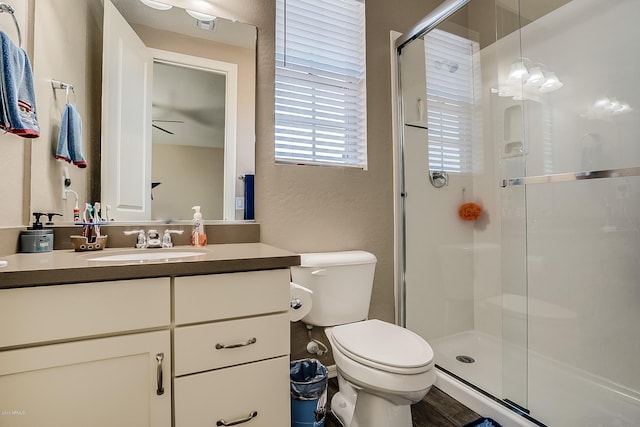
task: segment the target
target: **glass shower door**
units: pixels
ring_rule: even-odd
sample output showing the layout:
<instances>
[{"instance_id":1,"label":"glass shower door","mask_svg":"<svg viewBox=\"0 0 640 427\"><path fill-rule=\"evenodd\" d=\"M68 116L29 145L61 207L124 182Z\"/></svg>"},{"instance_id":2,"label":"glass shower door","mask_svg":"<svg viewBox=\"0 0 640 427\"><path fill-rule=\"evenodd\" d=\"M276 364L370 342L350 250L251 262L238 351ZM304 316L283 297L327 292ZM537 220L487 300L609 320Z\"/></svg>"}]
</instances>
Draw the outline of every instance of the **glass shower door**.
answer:
<instances>
[{"instance_id":1,"label":"glass shower door","mask_svg":"<svg viewBox=\"0 0 640 427\"><path fill-rule=\"evenodd\" d=\"M640 41L640 3L636 1L559 0L542 5L537 0L520 0L520 14L523 24L520 32L521 60L529 75L521 79L524 126L526 146L524 179L507 181L504 194L525 190L527 256L528 348L528 407L536 418L549 425L576 426L586 425L631 426L640 424L640 373L634 361L640 353L639 242L640 174L639 117L640 89L636 83L639 58L635 52Z\"/></svg>"},{"instance_id":2,"label":"glass shower door","mask_svg":"<svg viewBox=\"0 0 640 427\"><path fill-rule=\"evenodd\" d=\"M591 425L630 427L640 425L640 370L636 368L640 347L640 148L640 86L636 84L640 61L636 46L640 45L640 1L603 2L599 0L471 0L466 6L427 33L401 46L398 52L402 109L403 232L404 291L405 325L421 335L433 346L439 368L502 400L508 406L547 425L569 427ZM473 222L458 217L458 209L464 202L478 202L484 212Z\"/></svg>"},{"instance_id":3,"label":"glass shower door","mask_svg":"<svg viewBox=\"0 0 640 427\"><path fill-rule=\"evenodd\" d=\"M399 61L403 124L402 134L404 186L404 301L406 326L426 338L434 349L437 365L443 370L484 391L524 408L527 404L527 382L526 225L524 188L508 192L508 210L501 208L505 196L498 185L507 167L514 176L523 176L525 163L522 156L513 156L508 166L503 165L501 156L496 156L496 139L506 137L513 155L524 145L523 104L519 101L498 96L499 70L497 66L502 57L521 56L519 43L500 43L500 39L518 30L519 20L506 10L505 2L472 1L429 32L403 46L399 52ZM459 208L466 203L477 203L484 212L477 218L461 215ZM506 299L519 306L516 311L504 311ZM499 123L495 118L500 109Z\"/></svg>"}]
</instances>

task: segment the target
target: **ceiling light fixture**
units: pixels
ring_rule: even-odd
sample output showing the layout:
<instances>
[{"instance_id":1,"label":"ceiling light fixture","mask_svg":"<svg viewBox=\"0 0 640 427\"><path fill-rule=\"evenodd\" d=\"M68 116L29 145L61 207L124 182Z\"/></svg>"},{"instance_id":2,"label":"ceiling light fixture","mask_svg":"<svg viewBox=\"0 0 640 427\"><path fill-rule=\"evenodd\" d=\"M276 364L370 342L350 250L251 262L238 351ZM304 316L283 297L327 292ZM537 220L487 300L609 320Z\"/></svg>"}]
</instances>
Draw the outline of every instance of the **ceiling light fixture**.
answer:
<instances>
[{"instance_id":1,"label":"ceiling light fixture","mask_svg":"<svg viewBox=\"0 0 640 427\"><path fill-rule=\"evenodd\" d=\"M549 72L546 77L547 77L540 87L540 92L545 93L551 92L560 89L564 85L557 77L554 72Z\"/></svg>"},{"instance_id":2,"label":"ceiling light fixture","mask_svg":"<svg viewBox=\"0 0 640 427\"><path fill-rule=\"evenodd\" d=\"M538 66L533 66L530 70L530 74L528 79L526 81L525 86L528 87L536 86L540 84L544 81L545 77L540 67Z\"/></svg>"},{"instance_id":3,"label":"ceiling light fixture","mask_svg":"<svg viewBox=\"0 0 640 427\"><path fill-rule=\"evenodd\" d=\"M508 77L508 81L523 81L529 78L530 74L522 61L519 61L512 63Z\"/></svg>"},{"instance_id":4,"label":"ceiling light fixture","mask_svg":"<svg viewBox=\"0 0 640 427\"><path fill-rule=\"evenodd\" d=\"M153 0L140 0L141 2L147 6L157 10L161 10L163 11L171 9L174 6L168 4Z\"/></svg>"},{"instance_id":5,"label":"ceiling light fixture","mask_svg":"<svg viewBox=\"0 0 640 427\"><path fill-rule=\"evenodd\" d=\"M199 12L187 9L185 9L188 14L192 17L200 21L201 21L207 22L215 20L216 18L215 16Z\"/></svg>"}]
</instances>

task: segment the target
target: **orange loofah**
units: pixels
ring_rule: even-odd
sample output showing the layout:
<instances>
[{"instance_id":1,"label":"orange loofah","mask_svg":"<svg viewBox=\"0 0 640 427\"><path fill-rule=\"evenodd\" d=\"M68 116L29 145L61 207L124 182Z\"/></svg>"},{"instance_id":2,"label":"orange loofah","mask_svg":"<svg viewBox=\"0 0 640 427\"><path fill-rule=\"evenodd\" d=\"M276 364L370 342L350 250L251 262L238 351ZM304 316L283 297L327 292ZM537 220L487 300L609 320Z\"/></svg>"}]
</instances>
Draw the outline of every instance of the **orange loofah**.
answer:
<instances>
[{"instance_id":1,"label":"orange loofah","mask_svg":"<svg viewBox=\"0 0 640 427\"><path fill-rule=\"evenodd\" d=\"M458 212L460 218L466 221L475 221L482 213L482 207L476 203L470 202L461 205Z\"/></svg>"}]
</instances>

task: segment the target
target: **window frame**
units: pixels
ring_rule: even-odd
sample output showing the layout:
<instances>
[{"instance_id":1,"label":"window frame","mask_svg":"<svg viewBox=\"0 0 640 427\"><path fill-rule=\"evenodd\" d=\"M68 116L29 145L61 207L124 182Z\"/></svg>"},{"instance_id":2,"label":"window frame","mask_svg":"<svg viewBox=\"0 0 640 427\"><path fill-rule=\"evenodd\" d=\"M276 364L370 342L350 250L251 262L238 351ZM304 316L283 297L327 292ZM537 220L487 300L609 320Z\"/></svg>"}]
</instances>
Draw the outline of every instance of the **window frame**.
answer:
<instances>
[{"instance_id":1,"label":"window frame","mask_svg":"<svg viewBox=\"0 0 640 427\"><path fill-rule=\"evenodd\" d=\"M276 163L315 165L367 169L366 64L366 41L364 0L276 0L275 95L274 99L275 113L274 158ZM319 44L317 40L333 42ZM325 13L317 13L321 8Z\"/></svg>"}]
</instances>

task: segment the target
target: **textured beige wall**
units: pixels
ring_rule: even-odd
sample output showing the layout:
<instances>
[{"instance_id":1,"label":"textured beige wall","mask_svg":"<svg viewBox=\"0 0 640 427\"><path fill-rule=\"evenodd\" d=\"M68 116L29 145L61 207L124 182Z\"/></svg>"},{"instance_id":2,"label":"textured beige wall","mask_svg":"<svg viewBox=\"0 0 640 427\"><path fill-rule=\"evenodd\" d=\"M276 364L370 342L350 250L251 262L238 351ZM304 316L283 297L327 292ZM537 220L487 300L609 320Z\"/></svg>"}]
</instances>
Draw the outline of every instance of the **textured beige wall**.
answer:
<instances>
[{"instance_id":1,"label":"textured beige wall","mask_svg":"<svg viewBox=\"0 0 640 427\"><path fill-rule=\"evenodd\" d=\"M31 211L58 212L64 215L63 221L71 222L75 196L69 196L66 201L61 198L63 167L68 167L72 183L70 188L80 194L80 204L94 200L87 200L90 170L99 166L99 159L90 156L91 146L99 137L100 104L88 101L101 96L94 91L100 87L101 71L101 48L96 49L101 43L102 10L99 0L51 0L47 2L36 2L34 12L34 77L41 137L33 145L31 168ZM51 79L60 80L74 85L75 97L71 93L68 100L74 104L82 117L83 131L83 150L89 166L83 169L55 159L54 154L57 146L62 112L67 98L64 90L52 90Z\"/></svg>"},{"instance_id":2,"label":"textured beige wall","mask_svg":"<svg viewBox=\"0 0 640 427\"><path fill-rule=\"evenodd\" d=\"M391 30L404 31L412 26L438 2L404 0L401 4L384 0L366 0L368 155L368 171L361 170L274 164L273 141L273 45L260 44L260 63L265 69L259 68L258 131L256 193L256 217L262 225L262 241L294 251L323 251L361 249L374 253L378 259L370 316L390 321L394 320L394 308L393 177L392 113L389 35ZM265 34L267 30L273 31L271 22L268 27L259 29L259 34L272 40L271 34Z\"/></svg>"},{"instance_id":3,"label":"textured beige wall","mask_svg":"<svg viewBox=\"0 0 640 427\"><path fill-rule=\"evenodd\" d=\"M12 134L6 134L2 131L0 135L0 201L0 227L15 227L25 224L28 218L28 197L26 205L23 203L25 191L25 187L28 187L29 161L30 149L33 140L19 137ZM32 51L29 47L30 39L28 31L28 0L19 0L11 2L15 10L15 15L20 27L23 40L23 46L29 53L30 58L33 58ZM10 17L7 13L0 15L0 23L3 31L18 45L17 31ZM12 242L3 242L7 239L0 239L0 253L6 253L15 246ZM8 235L14 235L11 230ZM6 235L0 233L0 238Z\"/></svg>"}]
</instances>

